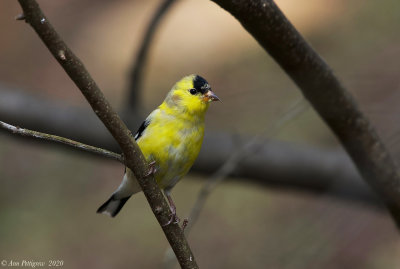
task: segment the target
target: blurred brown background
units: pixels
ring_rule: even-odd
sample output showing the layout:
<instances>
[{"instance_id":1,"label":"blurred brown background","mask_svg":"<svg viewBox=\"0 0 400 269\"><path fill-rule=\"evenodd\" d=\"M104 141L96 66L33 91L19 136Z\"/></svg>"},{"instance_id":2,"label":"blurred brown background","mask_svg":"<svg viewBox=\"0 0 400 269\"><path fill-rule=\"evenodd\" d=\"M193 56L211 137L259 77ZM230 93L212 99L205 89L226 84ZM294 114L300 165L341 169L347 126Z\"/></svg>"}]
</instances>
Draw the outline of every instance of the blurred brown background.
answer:
<instances>
[{"instance_id":1,"label":"blurred brown background","mask_svg":"<svg viewBox=\"0 0 400 269\"><path fill-rule=\"evenodd\" d=\"M161 268L167 243L142 194L132 198L115 220L94 213L120 182L124 168L118 163L15 138L0 132L0 259L47 261L51 259L64 260L64 268ZM201 268L400 268L400 241L393 222L384 211L364 204L300 191L271 189L248 183L244 179L234 182L227 180L212 193L198 222L188 238ZM249 136L259 135L267 137L265 127L280 119L294 102L302 98L299 90L233 17L210 1L178 1L163 21L157 33L145 72L141 101L143 113L147 114L161 102L174 82L186 74L197 73L205 77L224 102L212 105L207 117L207 133L220 131ZM349 1L311 0L303 2L292 0L278 0L278 4L290 20L327 62L355 96L364 112L369 116L396 160L400 161L400 34L400 3L396 0L361 0ZM120 109L125 101L128 84L128 74L145 28L159 1L116 1L40 0L39 4L58 32L84 63L113 106ZM0 3L0 83L2 87L24 91L73 106L87 106L82 96L30 27L23 22L13 20L22 10L16 1L4 0ZM335 138L312 109L308 109L274 135L274 139L329 149L339 147ZM188 214L203 183L203 175L191 173L172 192L181 218Z\"/></svg>"}]
</instances>

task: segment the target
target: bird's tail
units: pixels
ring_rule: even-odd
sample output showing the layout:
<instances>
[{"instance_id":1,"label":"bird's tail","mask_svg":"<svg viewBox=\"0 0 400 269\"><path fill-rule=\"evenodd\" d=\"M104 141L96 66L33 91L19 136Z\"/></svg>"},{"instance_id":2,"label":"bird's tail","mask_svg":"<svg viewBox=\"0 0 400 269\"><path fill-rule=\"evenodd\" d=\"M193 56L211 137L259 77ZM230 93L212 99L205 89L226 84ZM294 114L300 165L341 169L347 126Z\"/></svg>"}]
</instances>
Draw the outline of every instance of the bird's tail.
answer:
<instances>
[{"instance_id":1,"label":"bird's tail","mask_svg":"<svg viewBox=\"0 0 400 269\"><path fill-rule=\"evenodd\" d=\"M131 196L131 195L124 198L117 198L115 194L114 194L102 205L101 205L97 211L97 213L99 213L111 216L111 217L115 217L119 212L122 208L126 202Z\"/></svg>"}]
</instances>

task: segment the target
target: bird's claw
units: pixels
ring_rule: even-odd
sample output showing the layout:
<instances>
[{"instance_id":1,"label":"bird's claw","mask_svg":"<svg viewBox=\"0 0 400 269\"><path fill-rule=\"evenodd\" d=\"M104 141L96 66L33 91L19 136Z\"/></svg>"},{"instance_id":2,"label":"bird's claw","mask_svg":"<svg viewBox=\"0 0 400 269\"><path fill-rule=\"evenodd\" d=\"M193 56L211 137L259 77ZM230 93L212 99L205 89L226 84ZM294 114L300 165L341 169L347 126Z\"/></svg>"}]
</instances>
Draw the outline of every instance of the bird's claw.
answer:
<instances>
[{"instance_id":1,"label":"bird's claw","mask_svg":"<svg viewBox=\"0 0 400 269\"><path fill-rule=\"evenodd\" d=\"M175 219L174 224L179 224L180 222L180 218L176 215L175 214L174 219Z\"/></svg>"},{"instance_id":2,"label":"bird's claw","mask_svg":"<svg viewBox=\"0 0 400 269\"><path fill-rule=\"evenodd\" d=\"M179 217L177 220L177 216L171 214L171 216L168 222L162 225L164 227L170 225L172 223L176 224L179 223Z\"/></svg>"},{"instance_id":3,"label":"bird's claw","mask_svg":"<svg viewBox=\"0 0 400 269\"><path fill-rule=\"evenodd\" d=\"M187 226L189 222L189 221L186 217L183 221L182 226L182 230L184 231Z\"/></svg>"},{"instance_id":4,"label":"bird's claw","mask_svg":"<svg viewBox=\"0 0 400 269\"><path fill-rule=\"evenodd\" d=\"M156 170L157 170L155 166L156 162L157 161L153 161L149 163L149 170L145 175L145 177L147 177L151 175L155 174Z\"/></svg>"},{"instance_id":5,"label":"bird's claw","mask_svg":"<svg viewBox=\"0 0 400 269\"><path fill-rule=\"evenodd\" d=\"M163 226L164 227L170 225L171 223L178 224L179 224L180 220L181 219L177 216L176 209L176 208L171 206L170 208L171 212L171 216L168 222L161 226Z\"/></svg>"}]
</instances>

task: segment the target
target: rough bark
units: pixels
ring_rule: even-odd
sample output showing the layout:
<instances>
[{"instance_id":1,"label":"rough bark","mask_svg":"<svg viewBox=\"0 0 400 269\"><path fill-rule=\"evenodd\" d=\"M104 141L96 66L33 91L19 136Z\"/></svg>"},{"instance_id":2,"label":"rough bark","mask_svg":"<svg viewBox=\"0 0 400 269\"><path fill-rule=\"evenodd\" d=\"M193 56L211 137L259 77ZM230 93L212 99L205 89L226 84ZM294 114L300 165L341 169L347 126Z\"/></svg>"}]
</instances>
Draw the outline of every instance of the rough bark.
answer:
<instances>
[{"instance_id":1,"label":"rough bark","mask_svg":"<svg viewBox=\"0 0 400 269\"><path fill-rule=\"evenodd\" d=\"M243 26L276 61L298 86L304 95L341 142L352 159L363 177L385 203L391 212L396 223L400 228L400 180L399 169L382 142L368 119L360 110L356 102L350 93L340 82L331 69L298 32L272 0L212 0L233 15Z\"/></svg>"},{"instance_id":2,"label":"rough bark","mask_svg":"<svg viewBox=\"0 0 400 269\"><path fill-rule=\"evenodd\" d=\"M148 165L141 151L130 132L118 115L112 108L82 63L63 41L40 9L38 4L33 0L18 0L23 9L26 22L30 24L49 50L83 94L95 113L107 128L119 145L124 155L126 166L132 170L136 177L143 191L175 254L182 268L198 268L194 257L179 224L173 223L169 225L163 225L170 219L171 211L152 175L148 176Z\"/></svg>"}]
</instances>

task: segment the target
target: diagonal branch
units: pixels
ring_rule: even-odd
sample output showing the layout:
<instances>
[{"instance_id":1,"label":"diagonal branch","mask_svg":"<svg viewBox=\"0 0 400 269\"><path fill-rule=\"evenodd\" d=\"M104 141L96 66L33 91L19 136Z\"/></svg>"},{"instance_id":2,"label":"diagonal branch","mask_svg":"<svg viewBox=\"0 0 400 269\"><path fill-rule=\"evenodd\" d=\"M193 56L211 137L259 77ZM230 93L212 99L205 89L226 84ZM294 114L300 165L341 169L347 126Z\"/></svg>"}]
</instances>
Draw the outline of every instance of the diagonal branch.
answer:
<instances>
[{"instance_id":1,"label":"diagonal branch","mask_svg":"<svg viewBox=\"0 0 400 269\"><path fill-rule=\"evenodd\" d=\"M242 159L229 176L238 180L245 180L261 186L309 192L317 194L324 193L342 199L361 202L371 205L377 204L377 199L370 189L360 177L348 155L340 149L325 149L274 140L256 142L257 152L252 153L251 158ZM12 122L17 125L47 133L53 133L114 151L118 152L120 149L107 130L89 108L81 107L74 107L64 102L58 102L54 100L47 100L45 96L31 95L20 89L11 89L0 84L0 117L3 121ZM208 132L205 136L202 149L191 171L203 174L205 176L215 173L235 152L235 148L240 147L248 142L251 138L246 136L234 136L230 133L218 133Z\"/></svg>"},{"instance_id":2,"label":"diagonal branch","mask_svg":"<svg viewBox=\"0 0 400 269\"><path fill-rule=\"evenodd\" d=\"M41 132L31 130L8 124L0 120L0 128L8 131L12 133L27 137L49 141L56 143L59 143L70 146L76 149L96 154L111 159L124 163L124 160L121 154L118 154L108 150L92 146L82 143L66 138Z\"/></svg>"},{"instance_id":3,"label":"diagonal branch","mask_svg":"<svg viewBox=\"0 0 400 269\"><path fill-rule=\"evenodd\" d=\"M258 146L262 137L269 137L275 134L288 123L305 111L309 107L303 98L295 103L279 120L265 126L261 133L255 136L244 144L244 145L236 147L236 151L219 167L217 171L213 173L202 187L190 212L188 225L185 230L186 235L188 235L194 225L197 221L208 197L216 187L218 185L234 172L235 168L238 167L243 160L249 158L256 153L259 148Z\"/></svg>"},{"instance_id":4,"label":"diagonal branch","mask_svg":"<svg viewBox=\"0 0 400 269\"><path fill-rule=\"evenodd\" d=\"M331 69L304 39L284 15L273 0L212 0L234 16L243 26L276 61L300 88L304 95L336 135L354 162L366 182L375 190L391 212L394 219L400 229L400 175L397 165L391 157L369 120L360 110L352 95L340 82Z\"/></svg>"},{"instance_id":5,"label":"diagonal branch","mask_svg":"<svg viewBox=\"0 0 400 269\"><path fill-rule=\"evenodd\" d=\"M190 211L188 219L189 221L185 229L186 236L188 236L199 217L204 207L207 200L216 187L226 179L240 164L243 160L249 158L258 151L257 145L260 141L262 137L266 136L269 137L279 132L285 125L304 112L309 106L302 97L294 103L288 111L279 118L279 120L266 125L261 132L250 139L243 145L237 146L235 150L218 169L218 170L209 177L199 192L197 196L194 204ZM164 269L173 268L175 267L176 261L170 248L168 248L164 256Z\"/></svg>"},{"instance_id":6,"label":"diagonal branch","mask_svg":"<svg viewBox=\"0 0 400 269\"><path fill-rule=\"evenodd\" d=\"M143 77L143 72L145 68L146 62L149 52L151 45L153 39L158 26L163 18L167 13L172 6L172 4L176 2L175 0L162 0L156 11L153 16L146 30L136 57L133 67L132 67L129 80L130 80L130 87L128 92L127 111L131 110L137 107L140 97L140 91L142 87Z\"/></svg>"},{"instance_id":7,"label":"diagonal branch","mask_svg":"<svg viewBox=\"0 0 400 269\"><path fill-rule=\"evenodd\" d=\"M38 4L33 0L18 0L24 12L26 22L30 24L47 47L60 64L82 93L91 106L93 110L107 128L119 145L124 153L126 166L132 170L140 185L143 191L175 254L182 268L198 268L197 264L181 228L178 224L174 224L163 226L169 219L171 212L160 190L155 181L153 176L147 176L148 166L144 157L133 137L131 133L111 106L85 68L83 64L67 46L41 11Z\"/></svg>"}]
</instances>

